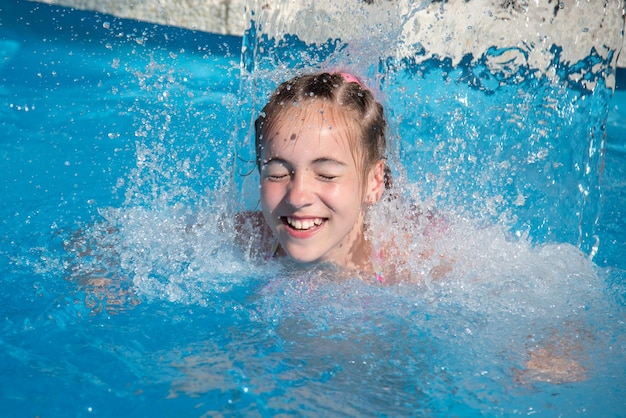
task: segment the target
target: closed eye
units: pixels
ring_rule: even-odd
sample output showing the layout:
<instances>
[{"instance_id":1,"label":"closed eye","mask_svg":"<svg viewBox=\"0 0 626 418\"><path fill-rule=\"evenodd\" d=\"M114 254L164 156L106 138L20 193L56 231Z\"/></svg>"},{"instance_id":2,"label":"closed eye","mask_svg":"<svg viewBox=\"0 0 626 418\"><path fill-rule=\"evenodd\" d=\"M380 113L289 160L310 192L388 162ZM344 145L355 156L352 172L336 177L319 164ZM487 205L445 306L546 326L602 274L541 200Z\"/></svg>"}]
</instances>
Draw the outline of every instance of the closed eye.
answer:
<instances>
[{"instance_id":1,"label":"closed eye","mask_svg":"<svg viewBox=\"0 0 626 418\"><path fill-rule=\"evenodd\" d=\"M272 168L268 168L263 170L262 173L262 177L270 181L277 181L290 177L290 172L284 169L278 169L275 167Z\"/></svg>"},{"instance_id":2,"label":"closed eye","mask_svg":"<svg viewBox=\"0 0 626 418\"><path fill-rule=\"evenodd\" d=\"M323 181L332 181L336 180L339 176L335 175L323 174L318 174L317 177Z\"/></svg>"},{"instance_id":3,"label":"closed eye","mask_svg":"<svg viewBox=\"0 0 626 418\"><path fill-rule=\"evenodd\" d=\"M346 171L347 164L333 158L327 157L321 157L323 158L318 158L313 161L312 164L314 166L317 178L322 181L331 182L336 180L342 176L340 175Z\"/></svg>"},{"instance_id":4,"label":"closed eye","mask_svg":"<svg viewBox=\"0 0 626 418\"><path fill-rule=\"evenodd\" d=\"M272 175L271 174L267 174L264 176L266 180L272 181L279 181L288 177L288 174L279 174L281 175L276 174Z\"/></svg>"},{"instance_id":5,"label":"closed eye","mask_svg":"<svg viewBox=\"0 0 626 418\"><path fill-rule=\"evenodd\" d=\"M291 172L285 165L282 161L278 160L270 160L263 165L261 171L262 177L270 181L279 181L284 179L290 176Z\"/></svg>"}]
</instances>

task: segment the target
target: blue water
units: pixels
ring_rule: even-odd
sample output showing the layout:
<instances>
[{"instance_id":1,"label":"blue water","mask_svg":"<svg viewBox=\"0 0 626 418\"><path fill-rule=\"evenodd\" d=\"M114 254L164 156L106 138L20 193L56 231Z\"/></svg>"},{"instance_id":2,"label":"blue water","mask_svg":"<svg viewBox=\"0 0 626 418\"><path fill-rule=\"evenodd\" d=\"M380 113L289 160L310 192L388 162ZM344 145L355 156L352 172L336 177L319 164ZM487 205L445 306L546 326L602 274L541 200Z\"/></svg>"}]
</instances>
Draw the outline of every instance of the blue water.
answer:
<instances>
[{"instance_id":1,"label":"blue water","mask_svg":"<svg viewBox=\"0 0 626 418\"><path fill-rule=\"evenodd\" d=\"M438 204L463 206L446 248L455 248L459 266L450 280L382 288L355 279L336 280L328 271L301 271L273 262L260 266L233 244L228 210L237 204L230 187L248 167L235 153L248 128L239 113L250 106L240 88L240 38L218 36L24 2L0 6L0 83L2 139L0 143L0 259L2 272L0 353L0 407L4 416L200 416L208 415L441 416L547 415L622 416L626 406L626 273L626 192L626 90L618 89L611 101L606 127L606 161L599 181L603 195L599 221L588 228L601 240L592 264L577 246L577 228L526 219L502 220L497 216L477 216L479 222L467 221L467 212L477 208L462 195L457 200L441 198ZM547 346L576 360L582 369L580 381L557 384L535 379L526 362L531 351ZM409 167L406 182L418 185L417 170L437 170L423 162L430 145L416 151L410 142L398 147L399 164ZM489 103L485 90L464 87L453 74L447 87ZM527 210L537 209L549 220L564 214L538 199ZM420 136L442 135L435 123L420 128ZM461 126L446 126L452 137L464 134ZM459 171L454 188L471 182ZM429 69L435 81L446 68L435 66ZM392 106L394 130L404 129ZM480 190L492 198L498 183ZM505 232L530 229L530 238ZM480 243L479 248L460 248L467 241ZM399 71L387 83L403 78ZM617 84L626 87L622 73Z\"/></svg>"}]
</instances>

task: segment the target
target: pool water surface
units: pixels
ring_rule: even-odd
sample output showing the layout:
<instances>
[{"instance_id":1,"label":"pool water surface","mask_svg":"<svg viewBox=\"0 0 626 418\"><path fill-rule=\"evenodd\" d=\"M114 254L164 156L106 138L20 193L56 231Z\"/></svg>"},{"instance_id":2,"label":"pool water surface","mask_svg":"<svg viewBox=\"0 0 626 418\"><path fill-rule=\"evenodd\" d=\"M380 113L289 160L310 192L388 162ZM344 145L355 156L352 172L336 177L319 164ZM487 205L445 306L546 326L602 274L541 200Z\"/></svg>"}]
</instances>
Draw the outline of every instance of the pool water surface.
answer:
<instances>
[{"instance_id":1,"label":"pool water surface","mask_svg":"<svg viewBox=\"0 0 626 418\"><path fill-rule=\"evenodd\" d=\"M441 248L454 250L459 263L448 281L432 280L386 287L321 269L305 269L275 260L260 264L234 243L231 211L242 200L253 206L256 198L238 190L254 178L236 147L249 128L239 113L250 106L240 85L241 38L202 33L26 2L15 2L0 13L0 94L2 98L0 156L1 365L0 406L5 416L278 416L500 416L539 414L546 416L622 416L626 408L626 189L626 89L626 76L618 71L618 88L610 102L606 125L606 158L601 175L602 207L592 228L600 243L592 262L567 229L560 240L550 239L562 230L536 220L490 216L491 225L445 208L453 228ZM397 165L410 168L400 182L420 188L416 167L429 169L420 156L431 148L410 143L399 146ZM461 93L489 102L489 93L460 86ZM435 79L450 69L436 66L425 71ZM486 186L482 203L500 195ZM424 138L436 129L432 127L413 127ZM471 181L459 173L458 194ZM400 117L393 117L396 132L407 129ZM447 125L443 130L458 136L457 126ZM558 214L544 207L547 219Z\"/></svg>"}]
</instances>

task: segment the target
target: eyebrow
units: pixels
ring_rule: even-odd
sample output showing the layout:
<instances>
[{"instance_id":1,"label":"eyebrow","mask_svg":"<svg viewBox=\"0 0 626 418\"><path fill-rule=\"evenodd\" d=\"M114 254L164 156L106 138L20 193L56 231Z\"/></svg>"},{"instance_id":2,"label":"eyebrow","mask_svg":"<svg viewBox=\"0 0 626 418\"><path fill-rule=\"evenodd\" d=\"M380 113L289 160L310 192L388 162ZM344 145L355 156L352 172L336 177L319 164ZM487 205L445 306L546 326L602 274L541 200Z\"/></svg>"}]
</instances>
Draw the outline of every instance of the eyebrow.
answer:
<instances>
[{"instance_id":1,"label":"eyebrow","mask_svg":"<svg viewBox=\"0 0 626 418\"><path fill-rule=\"evenodd\" d=\"M330 157L321 157L312 161L313 166L314 165L319 165L329 163L342 166L346 166L347 164L343 162Z\"/></svg>"},{"instance_id":2,"label":"eyebrow","mask_svg":"<svg viewBox=\"0 0 626 418\"><path fill-rule=\"evenodd\" d=\"M287 161L283 159L274 157L270 157L270 158L262 160L262 166L266 166L271 163L281 164L284 165L288 165Z\"/></svg>"},{"instance_id":3,"label":"eyebrow","mask_svg":"<svg viewBox=\"0 0 626 418\"><path fill-rule=\"evenodd\" d=\"M340 166L347 166L347 164L341 161L335 159L331 157L321 157L312 161L310 165L315 165L332 164ZM262 162L262 166L266 166L271 163L275 163L285 165L290 165L290 163L282 158L274 157L270 157Z\"/></svg>"}]
</instances>

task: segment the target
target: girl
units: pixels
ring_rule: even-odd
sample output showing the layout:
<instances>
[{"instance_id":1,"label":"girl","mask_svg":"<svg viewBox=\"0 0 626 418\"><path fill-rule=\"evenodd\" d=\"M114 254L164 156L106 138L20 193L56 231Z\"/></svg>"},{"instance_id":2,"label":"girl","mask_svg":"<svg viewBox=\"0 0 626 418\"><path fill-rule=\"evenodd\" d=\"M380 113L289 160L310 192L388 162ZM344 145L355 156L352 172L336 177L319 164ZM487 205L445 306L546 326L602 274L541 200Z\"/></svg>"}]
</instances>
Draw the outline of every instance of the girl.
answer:
<instances>
[{"instance_id":1,"label":"girl","mask_svg":"<svg viewBox=\"0 0 626 418\"><path fill-rule=\"evenodd\" d=\"M354 76L346 73L321 73L295 77L279 86L261 112L255 123L256 160L259 171L262 212L265 221L277 243L271 249L270 256L285 255L299 263L329 263L349 270L375 275L379 281L383 280L377 269L379 256L372 253L372 247L366 236L365 215L369 207L379 201L385 189L391 186L390 172L386 164L386 126L382 105L375 100L372 93ZM269 236L267 229L263 235Z\"/></svg>"}]
</instances>

